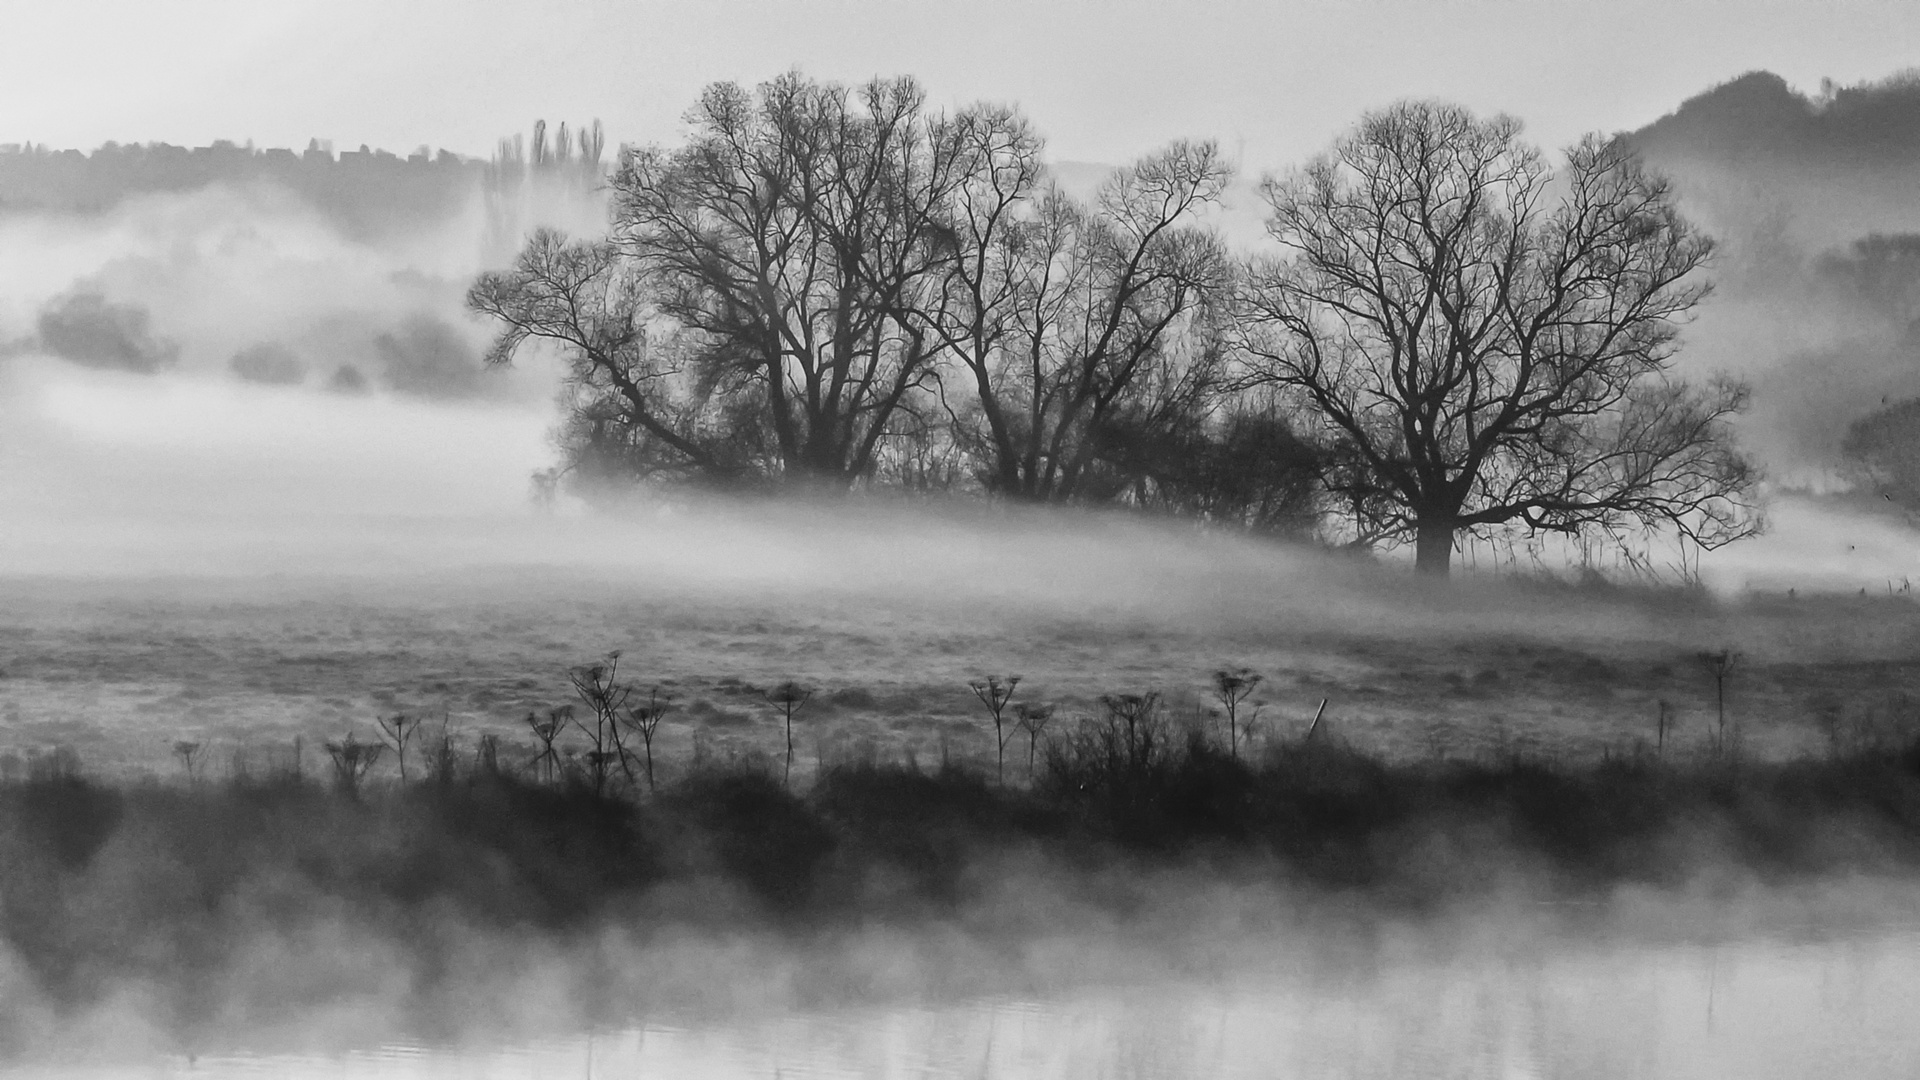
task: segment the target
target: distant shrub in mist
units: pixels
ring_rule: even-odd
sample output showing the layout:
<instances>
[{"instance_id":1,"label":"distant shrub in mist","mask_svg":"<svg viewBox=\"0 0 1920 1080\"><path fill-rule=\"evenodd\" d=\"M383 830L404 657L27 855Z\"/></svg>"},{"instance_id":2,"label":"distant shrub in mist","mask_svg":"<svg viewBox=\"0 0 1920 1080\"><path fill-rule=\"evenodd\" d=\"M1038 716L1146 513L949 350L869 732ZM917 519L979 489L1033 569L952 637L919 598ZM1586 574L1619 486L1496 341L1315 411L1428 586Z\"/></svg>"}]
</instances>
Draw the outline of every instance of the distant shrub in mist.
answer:
<instances>
[{"instance_id":1,"label":"distant shrub in mist","mask_svg":"<svg viewBox=\"0 0 1920 1080\"><path fill-rule=\"evenodd\" d=\"M752 894L776 910L791 911L804 906L813 894L816 873L836 844L836 837L807 802L787 789L785 782L760 769L750 767L731 770L706 769L695 772L672 796L668 806L691 823L706 840L706 849L725 873L743 884Z\"/></svg>"},{"instance_id":2,"label":"distant shrub in mist","mask_svg":"<svg viewBox=\"0 0 1920 1080\"><path fill-rule=\"evenodd\" d=\"M328 380L327 387L330 391L347 394L362 394L368 392L370 388L367 378L356 366L342 363Z\"/></svg>"},{"instance_id":3,"label":"distant shrub in mist","mask_svg":"<svg viewBox=\"0 0 1920 1080\"><path fill-rule=\"evenodd\" d=\"M174 363L178 357L178 345L153 336L149 328L149 312L141 306L110 301L102 293L80 290L50 302L39 314L37 327L40 346L51 354L88 367L150 374Z\"/></svg>"},{"instance_id":4,"label":"distant shrub in mist","mask_svg":"<svg viewBox=\"0 0 1920 1080\"><path fill-rule=\"evenodd\" d=\"M243 381L269 385L297 385L304 382L308 372L306 363L288 347L276 342L262 342L239 351L229 360L229 369Z\"/></svg>"},{"instance_id":5,"label":"distant shrub in mist","mask_svg":"<svg viewBox=\"0 0 1920 1080\"><path fill-rule=\"evenodd\" d=\"M917 897L927 901L952 903L966 896L968 867L992 847L1061 827L1063 820L1032 800L1008 797L1008 789L980 772L950 764L930 772L864 760L835 765L824 771L809 801L837 838L843 860L883 864L902 877Z\"/></svg>"},{"instance_id":6,"label":"distant shrub in mist","mask_svg":"<svg viewBox=\"0 0 1920 1080\"><path fill-rule=\"evenodd\" d=\"M451 325L432 315L417 312L393 329L375 336L374 348L383 365L382 372L386 385L397 392L429 398L462 398L475 396L485 391L484 372L477 350Z\"/></svg>"}]
</instances>

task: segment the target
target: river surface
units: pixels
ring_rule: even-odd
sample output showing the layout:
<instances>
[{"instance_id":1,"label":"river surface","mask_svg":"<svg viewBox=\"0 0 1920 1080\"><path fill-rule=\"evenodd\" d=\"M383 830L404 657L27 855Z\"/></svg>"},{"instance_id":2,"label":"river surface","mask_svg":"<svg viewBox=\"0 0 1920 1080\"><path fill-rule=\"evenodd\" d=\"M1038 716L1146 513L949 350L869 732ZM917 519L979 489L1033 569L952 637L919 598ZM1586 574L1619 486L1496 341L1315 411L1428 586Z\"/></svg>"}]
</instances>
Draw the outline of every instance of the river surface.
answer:
<instances>
[{"instance_id":1,"label":"river surface","mask_svg":"<svg viewBox=\"0 0 1920 1080\"><path fill-rule=\"evenodd\" d=\"M1811 930L1738 941L1570 944L1559 949L1392 958L1332 977L1323 971L1140 981L1132 985L1078 988L1043 1000L998 997L939 1003L818 1010L713 1022L655 1018L621 1029L512 1045L437 1047L397 1044L333 1054L214 1054L111 1065L42 1064L19 1075L51 1078L280 1076L328 1078L425 1077L524 1078L657 1077L1250 1078L1255 1077L1508 1078L1910 1078L1920 1071L1920 926L1899 925L1835 934Z\"/></svg>"}]
</instances>

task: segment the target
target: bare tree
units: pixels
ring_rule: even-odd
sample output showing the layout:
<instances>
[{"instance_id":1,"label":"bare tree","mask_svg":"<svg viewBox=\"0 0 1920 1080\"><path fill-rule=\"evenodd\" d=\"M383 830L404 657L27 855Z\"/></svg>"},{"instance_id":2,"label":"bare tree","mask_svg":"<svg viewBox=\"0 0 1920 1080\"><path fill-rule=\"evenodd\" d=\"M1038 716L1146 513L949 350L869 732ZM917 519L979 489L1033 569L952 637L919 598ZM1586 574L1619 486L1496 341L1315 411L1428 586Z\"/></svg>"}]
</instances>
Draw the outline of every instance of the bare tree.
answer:
<instances>
[{"instance_id":1,"label":"bare tree","mask_svg":"<svg viewBox=\"0 0 1920 1080\"><path fill-rule=\"evenodd\" d=\"M1222 299L1233 274L1222 244L1195 217L1220 196L1231 173L1214 143L1176 143L1116 173L1085 205L1044 182L1040 140L1016 110L980 104L951 114L929 111L911 79L877 80L855 89L789 74L750 91L730 82L710 86L690 115L691 137L676 148L626 148L611 182L613 225L604 241L574 242L553 231L535 232L511 269L479 277L467 304L503 325L488 360L506 364L530 341L555 346L571 364L562 471L576 482L660 476L734 484L754 478L835 489L895 473L908 485L949 486L966 460L989 489L1027 500L1142 498L1166 470L1141 469L1141 447L1185 446L1208 420L1223 383ZM956 396L942 380L958 369L972 386Z\"/></svg>"},{"instance_id":2,"label":"bare tree","mask_svg":"<svg viewBox=\"0 0 1920 1080\"><path fill-rule=\"evenodd\" d=\"M1217 237L1193 221L1200 209L1217 201L1232 174L1214 143L1177 142L1115 173L1087 206L1040 180L1038 142L1015 113L972 116L961 159L968 166L947 211L957 246L929 321L965 368L978 402L978 420L961 424L961 437L982 464L981 475L989 489L1019 498L1060 501L1078 496L1098 455L1101 434L1113 425L1163 426L1201 411L1220 380L1216 309L1230 279L1229 262Z\"/></svg>"},{"instance_id":3,"label":"bare tree","mask_svg":"<svg viewBox=\"0 0 1920 1080\"><path fill-rule=\"evenodd\" d=\"M1670 528L1700 547L1712 548L1757 531L1750 495L1756 470L1732 447L1726 422L1748 399L1744 388L1723 380L1691 387L1670 373L1678 326L1707 292L1696 276L1712 251L1711 242L1678 214L1667 182L1645 170L1623 143L1590 136L1570 148L1558 177L1506 116L1483 121L1456 106L1412 101L1368 115L1327 154L1288 178L1265 180L1269 232L1285 253L1252 265L1238 320L1252 378L1290 390L1319 417L1340 461L1329 488L1354 515L1359 539L1415 543L1419 570L1444 576L1458 531L1508 528L1560 533Z\"/></svg>"},{"instance_id":4,"label":"bare tree","mask_svg":"<svg viewBox=\"0 0 1920 1080\"><path fill-rule=\"evenodd\" d=\"M1045 172L1041 159L1044 142L1017 109L983 108L961 114L954 123L958 180L940 214L954 241L953 258L942 267L938 288L926 298L930 306L920 315L964 366L975 391L979 417L960 427L961 442L983 463L982 474L990 490L1021 491L1016 417L1010 416L998 389L998 369L1015 345L1017 311L1032 297L1032 280L1047 259L1036 240L1040 223L1036 218Z\"/></svg>"},{"instance_id":5,"label":"bare tree","mask_svg":"<svg viewBox=\"0 0 1920 1080\"><path fill-rule=\"evenodd\" d=\"M508 365L528 342L542 342L559 349L568 367L568 416L562 438L567 470L630 479L655 476L729 483L752 471L753 464L715 421L684 369L684 358L676 350L672 325L651 308L634 267L610 243L571 241L557 231L542 229L532 234L510 270L482 274L468 291L467 307L503 325L485 358L489 364Z\"/></svg>"},{"instance_id":6,"label":"bare tree","mask_svg":"<svg viewBox=\"0 0 1920 1080\"><path fill-rule=\"evenodd\" d=\"M690 115L693 135L682 148L624 150L612 186L616 202L613 244L648 280L660 310L686 330L703 389L753 403L753 418L769 428L779 474L788 482L842 488L868 474L894 420L932 380L941 343L911 313L953 244L933 209L944 202L958 175L950 121L925 110L923 91L910 79L876 80L856 89L788 74L750 92L731 82L710 86Z\"/></svg>"}]
</instances>

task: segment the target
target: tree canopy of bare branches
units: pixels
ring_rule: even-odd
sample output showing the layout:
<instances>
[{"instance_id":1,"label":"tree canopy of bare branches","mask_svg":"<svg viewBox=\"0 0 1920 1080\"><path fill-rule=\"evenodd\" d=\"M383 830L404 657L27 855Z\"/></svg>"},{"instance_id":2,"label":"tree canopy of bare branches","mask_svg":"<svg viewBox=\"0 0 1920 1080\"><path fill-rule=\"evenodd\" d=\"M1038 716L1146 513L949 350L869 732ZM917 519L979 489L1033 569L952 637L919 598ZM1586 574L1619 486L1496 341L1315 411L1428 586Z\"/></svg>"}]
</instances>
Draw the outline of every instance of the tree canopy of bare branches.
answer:
<instances>
[{"instance_id":1,"label":"tree canopy of bare branches","mask_svg":"<svg viewBox=\"0 0 1920 1080\"><path fill-rule=\"evenodd\" d=\"M568 414L562 440L574 469L641 477L658 475L719 481L734 480L752 468L738 441L705 420L698 402L688 391L688 378L672 350L661 343L662 327L650 307L642 282L620 251L606 241L572 241L552 229L534 231L509 270L482 274L467 293L469 309L491 317L502 327L485 357L489 364L507 364L529 340L556 345L568 365Z\"/></svg>"},{"instance_id":2,"label":"tree canopy of bare branches","mask_svg":"<svg viewBox=\"0 0 1920 1080\"><path fill-rule=\"evenodd\" d=\"M964 176L947 207L956 245L929 321L962 366L973 391L977 422L960 426L961 441L979 459L981 479L990 491L1028 500L1061 501L1081 495L1103 441L1122 431L1165 431L1204 415L1219 384L1218 315L1230 276L1230 262L1218 237L1193 221L1199 209L1217 201L1232 173L1214 143L1176 142L1113 174L1086 205L1046 182L1037 140L1017 113L974 113L960 128Z\"/></svg>"},{"instance_id":3,"label":"tree canopy of bare branches","mask_svg":"<svg viewBox=\"0 0 1920 1080\"><path fill-rule=\"evenodd\" d=\"M615 220L611 243L650 283L657 308L687 331L690 357L706 390L746 391L772 433L773 463L786 481L842 489L870 472L878 445L931 381L939 343L911 313L916 295L928 289L952 245L933 209L944 202L959 179L951 119L925 110L923 91L910 79L875 80L856 90L788 74L750 92L730 82L710 86L690 115L693 137L679 149L628 149L614 178Z\"/></svg>"},{"instance_id":4,"label":"tree canopy of bare branches","mask_svg":"<svg viewBox=\"0 0 1920 1080\"><path fill-rule=\"evenodd\" d=\"M1176 141L1113 173L1084 200L1053 183L1039 135L1015 107L984 104L934 111L912 79L879 79L854 88L790 73L757 87L710 85L688 116L689 137L674 147L621 148L607 235L586 241L537 230L509 269L480 276L467 303L501 327L488 360L507 364L530 342L557 349L570 367L559 476L626 483L649 478L833 490L889 483L924 491L971 483L991 496L1043 502L1121 503L1268 532L1307 534L1339 521L1357 545L1413 543L1420 570L1445 575L1458 536L1560 533L1581 539L1667 533L1708 549L1757 531L1756 470L1733 444L1729 422L1747 403L1747 389L1728 380L1684 381L1674 369L1679 331L1703 296L1712 243L1677 212L1671 190L1617 141L1586 137L1554 169L1508 117L1482 119L1446 103L1407 102L1372 114L1307 167L1261 185L1278 254L1242 261L1206 223L1233 173L1214 143Z\"/></svg>"},{"instance_id":5,"label":"tree canopy of bare branches","mask_svg":"<svg viewBox=\"0 0 1920 1080\"><path fill-rule=\"evenodd\" d=\"M1745 388L1723 381L1689 386L1670 371L1679 325L1707 292L1699 274L1712 243L1677 213L1669 187L1614 141L1588 136L1570 149L1557 176L1506 116L1483 120L1455 106L1414 101L1373 113L1304 170L1263 183L1271 234L1284 253L1253 263L1240 296L1238 327L1251 378L1289 391L1316 417L1330 448L1329 489L1350 512L1361 540L1415 541L1419 570L1444 575L1459 531L1507 528L1568 533L1635 528L1670 529L1706 548L1746 536L1758 526L1750 498L1756 471L1733 447L1726 421L1746 403Z\"/></svg>"}]
</instances>

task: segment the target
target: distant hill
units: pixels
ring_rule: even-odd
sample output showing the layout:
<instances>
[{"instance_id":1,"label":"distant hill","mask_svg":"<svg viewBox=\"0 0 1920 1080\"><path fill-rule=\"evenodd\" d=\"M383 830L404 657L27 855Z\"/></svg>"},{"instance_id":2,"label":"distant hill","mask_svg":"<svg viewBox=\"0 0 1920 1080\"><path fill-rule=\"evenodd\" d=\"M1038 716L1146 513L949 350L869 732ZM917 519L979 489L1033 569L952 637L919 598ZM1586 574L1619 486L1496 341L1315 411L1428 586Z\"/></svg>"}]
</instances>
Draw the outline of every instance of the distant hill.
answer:
<instances>
[{"instance_id":1,"label":"distant hill","mask_svg":"<svg viewBox=\"0 0 1920 1080\"><path fill-rule=\"evenodd\" d=\"M1820 486L1845 466L1844 433L1865 416L1920 395L1920 72L1852 87L1824 83L1817 94L1802 93L1775 74L1754 71L1689 99L1671 114L1625 136L1655 168L1673 178L1683 209L1721 242L1715 270L1717 292L1688 334L1690 356L1708 366L1730 370L1752 381L1757 394L1746 436L1768 460L1776 479Z\"/></svg>"},{"instance_id":2,"label":"distant hill","mask_svg":"<svg viewBox=\"0 0 1920 1080\"><path fill-rule=\"evenodd\" d=\"M1851 88L1825 83L1817 96L1797 91L1778 75L1762 71L1747 74L1685 101L1676 111L1626 137L1650 161L1676 179L1698 215L1723 228L1767 221L1799 242L1828 248L1874 233L1920 231L1920 73L1908 73Z\"/></svg>"},{"instance_id":3,"label":"distant hill","mask_svg":"<svg viewBox=\"0 0 1920 1080\"><path fill-rule=\"evenodd\" d=\"M1783 78L1767 71L1751 72L1685 101L1676 111L1632 134L1635 142L1648 154L1682 153L1729 163L1743 162L1801 166L1836 173L1869 168L1911 166L1920 162L1920 75L1908 74L1863 86L1842 88L1827 84L1816 98L1794 90Z\"/></svg>"}]
</instances>

